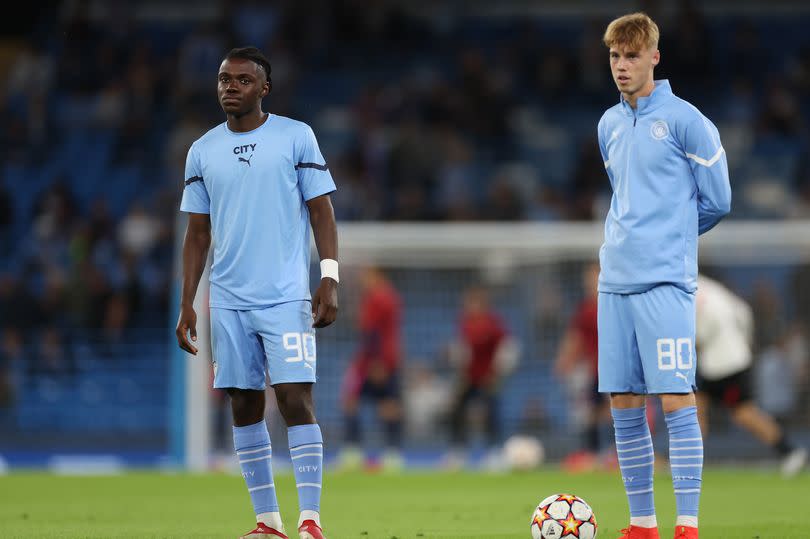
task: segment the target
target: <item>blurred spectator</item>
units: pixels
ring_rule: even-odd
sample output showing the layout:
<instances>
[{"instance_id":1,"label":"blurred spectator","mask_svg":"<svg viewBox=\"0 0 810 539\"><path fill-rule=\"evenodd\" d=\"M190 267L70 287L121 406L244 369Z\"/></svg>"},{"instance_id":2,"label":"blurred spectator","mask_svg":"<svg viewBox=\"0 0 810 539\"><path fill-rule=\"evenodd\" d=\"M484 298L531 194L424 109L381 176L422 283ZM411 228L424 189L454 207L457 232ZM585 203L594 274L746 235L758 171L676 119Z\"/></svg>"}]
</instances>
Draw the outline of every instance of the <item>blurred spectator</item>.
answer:
<instances>
[{"instance_id":1,"label":"blurred spectator","mask_svg":"<svg viewBox=\"0 0 810 539\"><path fill-rule=\"evenodd\" d=\"M123 218L118 226L118 240L122 249L138 258L144 256L150 252L157 242L160 231L160 224L153 216L149 215L141 202L137 201L130 208L129 212Z\"/></svg>"},{"instance_id":2,"label":"blurred spectator","mask_svg":"<svg viewBox=\"0 0 810 539\"><path fill-rule=\"evenodd\" d=\"M441 430L443 420L447 415L451 390L447 383L441 379L435 370L423 362L417 361L409 361L409 367L406 371L404 394L404 413L407 439L412 442L426 444L433 444L437 443L436 434Z\"/></svg>"},{"instance_id":3,"label":"blurred spectator","mask_svg":"<svg viewBox=\"0 0 810 539\"><path fill-rule=\"evenodd\" d=\"M0 185L0 258L6 258L11 254L12 242L12 226L14 222L14 212L11 195L1 183Z\"/></svg>"},{"instance_id":4,"label":"blurred spectator","mask_svg":"<svg viewBox=\"0 0 810 539\"><path fill-rule=\"evenodd\" d=\"M796 365L791 361L787 349L788 345L787 337L781 339L763 350L755 370L755 385L758 404L767 413L775 418L783 424L795 410L799 402L799 380ZM778 391L773 390L778 387Z\"/></svg>"},{"instance_id":5,"label":"blurred spectator","mask_svg":"<svg viewBox=\"0 0 810 539\"><path fill-rule=\"evenodd\" d=\"M24 370L29 367L26 363L25 352L22 333L18 329L8 328L3 330L0 337L0 410L12 407L17 397L17 393Z\"/></svg>"},{"instance_id":6,"label":"blurred spectator","mask_svg":"<svg viewBox=\"0 0 810 539\"><path fill-rule=\"evenodd\" d=\"M69 356L67 344L61 331L55 327L46 327L37 334L37 353L33 365L35 371L44 377L49 378L58 378L63 377L71 373L73 367Z\"/></svg>"},{"instance_id":7,"label":"blurred spectator","mask_svg":"<svg viewBox=\"0 0 810 539\"><path fill-rule=\"evenodd\" d=\"M399 451L401 447L402 421L400 348L401 300L397 291L380 268L368 267L363 270L361 277L362 300L359 307L358 334L359 347L345 374L342 390L342 404L345 417L345 447L341 455L341 464L346 467L358 466L362 458L361 405L365 399L374 402L376 414L383 424L385 437L384 466L399 466L400 460Z\"/></svg>"},{"instance_id":8,"label":"blurred spectator","mask_svg":"<svg viewBox=\"0 0 810 539\"><path fill-rule=\"evenodd\" d=\"M504 379L516 368L520 352L518 343L510 334L502 318L495 312L490 303L489 293L483 286L472 286L464 292L458 326L458 338L449 346L449 359L455 370L455 385L450 412L452 449L446 460L449 466L463 465L466 446L473 440L471 434L480 428L483 432L489 452L488 463L497 464L501 432L499 428L499 399Z\"/></svg>"}]
</instances>

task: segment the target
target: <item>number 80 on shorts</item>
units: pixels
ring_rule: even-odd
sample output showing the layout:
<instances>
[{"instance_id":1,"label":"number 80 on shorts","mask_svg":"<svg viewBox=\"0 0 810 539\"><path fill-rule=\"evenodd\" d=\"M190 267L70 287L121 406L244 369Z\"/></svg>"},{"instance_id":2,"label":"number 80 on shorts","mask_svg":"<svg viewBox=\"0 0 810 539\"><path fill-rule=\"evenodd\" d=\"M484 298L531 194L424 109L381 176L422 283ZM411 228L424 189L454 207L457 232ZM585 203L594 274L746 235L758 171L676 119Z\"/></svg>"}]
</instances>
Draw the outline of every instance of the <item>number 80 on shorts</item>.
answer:
<instances>
[{"instance_id":1,"label":"number 80 on shorts","mask_svg":"<svg viewBox=\"0 0 810 539\"><path fill-rule=\"evenodd\" d=\"M691 338L680 338L676 339L670 338L661 338L656 341L657 348L658 366L659 370L690 370L693 366L693 347Z\"/></svg>"}]
</instances>

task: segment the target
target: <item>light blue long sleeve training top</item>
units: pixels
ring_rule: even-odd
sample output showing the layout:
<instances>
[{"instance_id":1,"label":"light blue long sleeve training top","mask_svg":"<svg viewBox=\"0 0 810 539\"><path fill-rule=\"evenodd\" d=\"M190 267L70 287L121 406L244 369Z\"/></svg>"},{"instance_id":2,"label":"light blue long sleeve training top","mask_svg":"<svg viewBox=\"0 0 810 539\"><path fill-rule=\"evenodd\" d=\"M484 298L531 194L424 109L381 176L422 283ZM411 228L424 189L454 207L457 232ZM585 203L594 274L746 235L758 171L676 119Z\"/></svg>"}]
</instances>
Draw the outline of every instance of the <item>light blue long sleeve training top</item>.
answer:
<instances>
[{"instance_id":1,"label":"light blue long sleeve training top","mask_svg":"<svg viewBox=\"0 0 810 539\"><path fill-rule=\"evenodd\" d=\"M697 237L715 226L730 210L731 192L726 159L717 128L694 106L674 95L667 80L657 80L651 96L639 98L635 110L623 99L605 112L598 124L599 145L613 191L610 208L605 223L605 239L600 251L599 291L626 294L643 292L663 283L673 284L691 292L697 288Z\"/></svg>"}]
</instances>

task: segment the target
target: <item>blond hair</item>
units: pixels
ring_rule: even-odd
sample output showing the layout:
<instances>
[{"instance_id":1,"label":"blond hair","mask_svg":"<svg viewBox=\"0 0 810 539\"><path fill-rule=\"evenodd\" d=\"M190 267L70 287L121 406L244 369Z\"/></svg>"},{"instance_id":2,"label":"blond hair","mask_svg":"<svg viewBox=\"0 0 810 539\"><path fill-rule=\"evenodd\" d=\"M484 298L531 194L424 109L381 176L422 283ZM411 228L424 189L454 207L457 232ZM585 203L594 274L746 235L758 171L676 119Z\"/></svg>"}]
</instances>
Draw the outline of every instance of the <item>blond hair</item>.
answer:
<instances>
[{"instance_id":1,"label":"blond hair","mask_svg":"<svg viewBox=\"0 0 810 539\"><path fill-rule=\"evenodd\" d=\"M616 18L608 26L602 39L608 48L619 47L634 51L639 51L657 47L659 39L659 30L657 25L646 13L638 12Z\"/></svg>"}]
</instances>

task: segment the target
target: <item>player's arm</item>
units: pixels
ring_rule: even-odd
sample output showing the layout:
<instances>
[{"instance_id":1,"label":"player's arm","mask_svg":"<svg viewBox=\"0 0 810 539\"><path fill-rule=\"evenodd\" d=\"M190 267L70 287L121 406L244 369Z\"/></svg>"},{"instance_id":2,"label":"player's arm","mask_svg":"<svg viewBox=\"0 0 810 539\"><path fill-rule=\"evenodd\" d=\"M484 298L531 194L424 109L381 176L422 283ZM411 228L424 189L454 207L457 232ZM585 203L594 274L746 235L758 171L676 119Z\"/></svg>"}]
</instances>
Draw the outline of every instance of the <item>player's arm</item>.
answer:
<instances>
[{"instance_id":1,"label":"player's arm","mask_svg":"<svg viewBox=\"0 0 810 539\"><path fill-rule=\"evenodd\" d=\"M599 149L603 160L603 164L611 184L611 186L614 186L614 181L613 172L610 166L609 155L606 145L605 137L603 132L605 128L605 120L603 116L597 127L598 143Z\"/></svg>"},{"instance_id":2,"label":"player's arm","mask_svg":"<svg viewBox=\"0 0 810 539\"><path fill-rule=\"evenodd\" d=\"M196 330L197 315L193 307L193 303L206 262L211 241L211 227L209 214L189 213L189 218L183 246L183 254L182 290L181 294L180 313L176 331L179 347L196 356L197 348L189 342L188 335L189 333L192 341L196 341L197 337Z\"/></svg>"},{"instance_id":3,"label":"player's arm","mask_svg":"<svg viewBox=\"0 0 810 539\"><path fill-rule=\"evenodd\" d=\"M326 327L335 321L338 309L337 285L338 285L337 269L338 243L336 222L330 196L326 194L311 199L306 202L309 210L310 220L313 231L316 246L321 261L322 277L320 284L312 299L312 305L314 321L312 325L316 328Z\"/></svg>"},{"instance_id":4,"label":"player's arm","mask_svg":"<svg viewBox=\"0 0 810 539\"><path fill-rule=\"evenodd\" d=\"M726 156L716 127L707 119L702 116L692 121L686 128L683 146L695 180L697 189L698 219L698 233L703 234L715 226L730 211L731 193Z\"/></svg>"}]
</instances>

